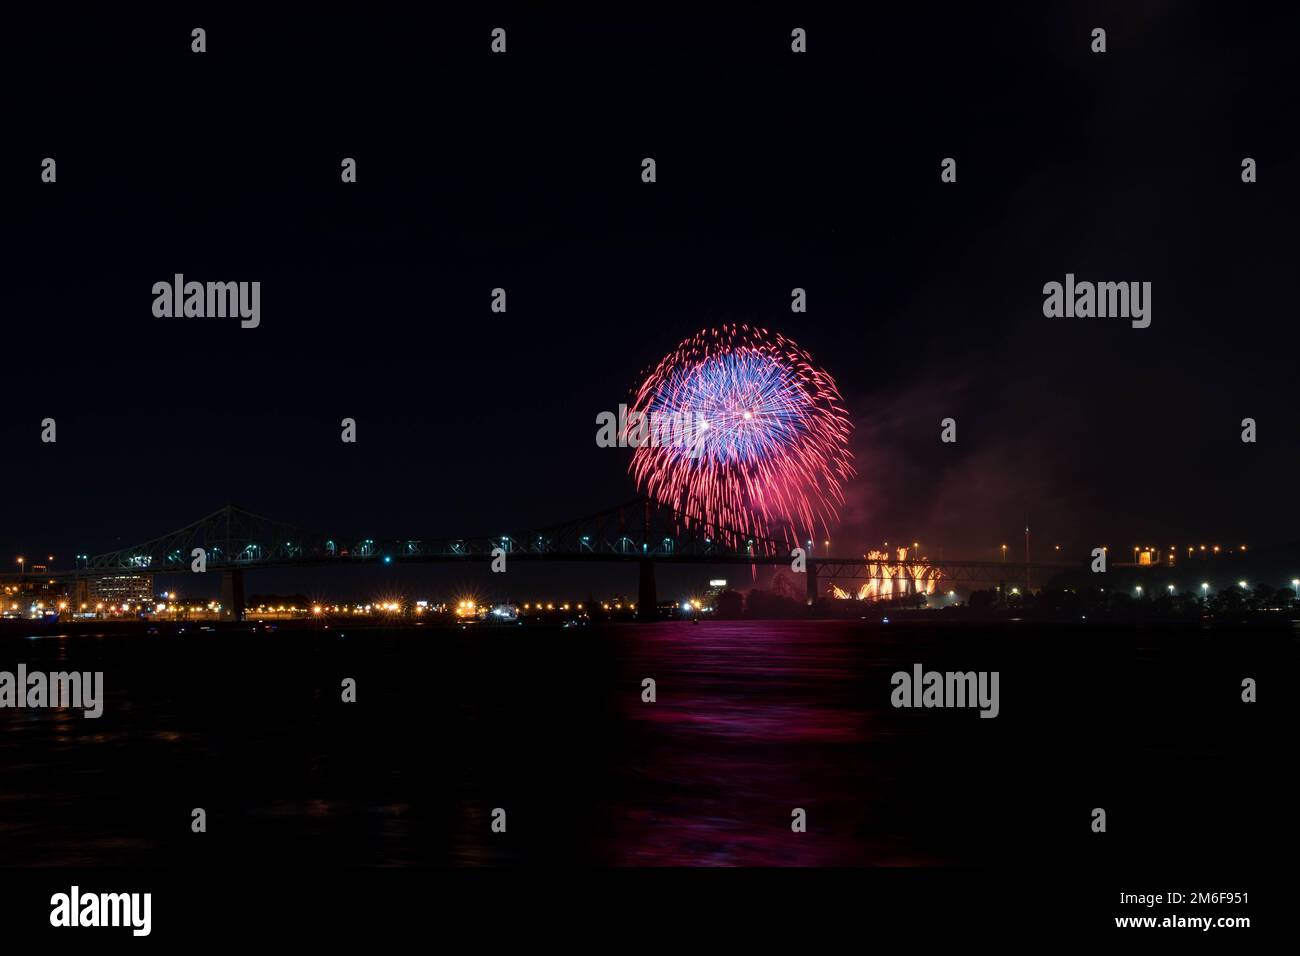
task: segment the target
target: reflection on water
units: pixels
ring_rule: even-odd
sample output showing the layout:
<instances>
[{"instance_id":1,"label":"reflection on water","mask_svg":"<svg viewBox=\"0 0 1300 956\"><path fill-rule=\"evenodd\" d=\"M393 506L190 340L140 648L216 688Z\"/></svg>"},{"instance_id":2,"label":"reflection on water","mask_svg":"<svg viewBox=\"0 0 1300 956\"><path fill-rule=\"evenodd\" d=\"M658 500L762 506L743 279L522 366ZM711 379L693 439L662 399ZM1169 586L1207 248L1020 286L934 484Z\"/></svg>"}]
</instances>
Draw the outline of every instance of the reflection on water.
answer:
<instances>
[{"instance_id":1,"label":"reflection on water","mask_svg":"<svg viewBox=\"0 0 1300 956\"><path fill-rule=\"evenodd\" d=\"M1106 662L1087 663L1097 631L887 626L839 622L707 622L579 629L429 630L0 639L0 668L103 670L106 700L103 718L88 721L77 711L0 709L0 857L6 864L239 865L267 861L318 864L908 865L1032 860L1043 841L1064 840L1079 806L1126 786L1179 786L1179 774L1239 720L1239 710L1208 709L1203 736L1184 732L1173 740L1131 731L1162 715L1162 697L1127 693L1142 674L1177 675L1180 694L1214 679L1222 657L1186 651L1187 641L1110 637ZM1000 669L1003 715L980 721L975 711L894 710L889 703L891 673L918 661L940 669ZM191 833L191 810L206 809L208 833ZM357 680L357 703L340 702L341 681ZM791 832L793 809L807 811L807 833ZM507 833L492 833L492 811L507 813ZM656 680L657 702L640 699L645 677ZM1131 708L1098 717L1098 699Z\"/></svg>"}]
</instances>

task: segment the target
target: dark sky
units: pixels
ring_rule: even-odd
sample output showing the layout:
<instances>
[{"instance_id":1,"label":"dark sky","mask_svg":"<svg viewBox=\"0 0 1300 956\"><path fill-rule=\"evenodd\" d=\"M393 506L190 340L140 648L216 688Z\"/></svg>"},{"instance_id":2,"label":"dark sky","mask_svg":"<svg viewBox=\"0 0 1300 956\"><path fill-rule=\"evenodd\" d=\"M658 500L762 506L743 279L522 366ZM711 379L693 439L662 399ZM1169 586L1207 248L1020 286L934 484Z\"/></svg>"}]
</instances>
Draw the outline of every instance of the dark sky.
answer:
<instances>
[{"instance_id":1,"label":"dark sky","mask_svg":"<svg viewBox=\"0 0 1300 956\"><path fill-rule=\"evenodd\" d=\"M1296 540L1295 450L1300 433L1294 288L1297 196L1295 18L1278 5L1234 14L1175 3L1124 3L874 14L670 15L645 10L578 16L508 10L285 14L52 17L6 9L0 51L3 86L3 370L0 555L109 551L178 527L228 502L308 527L394 536L472 534L561 520L633 497L626 452L595 447L595 414L624 400L639 372L692 332L727 320L760 323L792 337L837 377L855 422L856 479L836 537L849 553L869 542L920 538L949 557L987 557L1024 527L1081 555L1092 544L1282 543ZM151 285L178 272L197 280L261 280L262 324L154 318ZM1070 272L1082 279L1153 282L1151 328L1137 331L1122 319L1045 319L1041 286ZM809 30L809 53L789 53L791 27ZM490 55L489 30L507 28L509 53ZM939 444L939 420L958 419L958 444ZM358 184L339 183L341 157L358 159ZM359 444L339 442L342 417L359 421ZM1108 29L1108 53L1088 52L1092 27ZM790 314L793 286L808 289L809 313ZM38 181L43 156L57 158L58 184ZM57 419L58 444L40 444L40 419ZM1241 157L1259 161L1259 183L1240 182ZM208 53L190 53L191 27L207 28ZM958 159L958 183L940 183L939 161ZM1240 442L1241 418L1258 419L1258 443ZM494 286L507 288L509 312L488 311ZM658 183L640 182L642 157L657 159Z\"/></svg>"}]
</instances>

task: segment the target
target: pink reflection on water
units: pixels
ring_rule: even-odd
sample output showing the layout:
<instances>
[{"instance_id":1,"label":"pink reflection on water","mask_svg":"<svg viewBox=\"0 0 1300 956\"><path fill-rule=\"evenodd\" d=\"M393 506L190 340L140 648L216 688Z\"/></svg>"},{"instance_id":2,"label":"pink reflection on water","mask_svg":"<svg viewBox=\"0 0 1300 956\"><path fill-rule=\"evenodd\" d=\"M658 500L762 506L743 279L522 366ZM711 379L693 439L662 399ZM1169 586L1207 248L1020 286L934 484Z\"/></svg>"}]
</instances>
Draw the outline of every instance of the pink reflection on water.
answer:
<instances>
[{"instance_id":1,"label":"pink reflection on water","mask_svg":"<svg viewBox=\"0 0 1300 956\"><path fill-rule=\"evenodd\" d=\"M872 800L881 783L866 757L872 747L889 746L890 736L878 731L878 701L866 701L861 693L864 659L861 648L845 640L844 628L807 622L711 623L699 626L671 623L630 628L620 636L624 677L637 690L620 696L619 717L635 725L631 736L640 746L620 759L619 770L629 779L628 796L609 809L607 835L600 852L614 865L771 866L902 865L933 862L873 823ZM656 679L656 703L642 702L639 689L643 676ZM807 832L791 831L793 809L807 812Z\"/></svg>"}]
</instances>

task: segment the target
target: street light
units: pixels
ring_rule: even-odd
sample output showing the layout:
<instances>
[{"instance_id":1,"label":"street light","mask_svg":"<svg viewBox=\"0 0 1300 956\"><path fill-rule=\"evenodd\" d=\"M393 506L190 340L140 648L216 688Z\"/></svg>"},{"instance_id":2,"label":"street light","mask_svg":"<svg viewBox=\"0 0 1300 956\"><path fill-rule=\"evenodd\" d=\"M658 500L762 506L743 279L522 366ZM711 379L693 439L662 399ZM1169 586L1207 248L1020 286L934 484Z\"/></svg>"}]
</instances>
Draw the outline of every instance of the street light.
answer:
<instances>
[{"instance_id":1,"label":"street light","mask_svg":"<svg viewBox=\"0 0 1300 956\"><path fill-rule=\"evenodd\" d=\"M1203 582L1201 586L1203 593L1203 602L1208 602L1208 590L1209 584Z\"/></svg>"},{"instance_id":2,"label":"street light","mask_svg":"<svg viewBox=\"0 0 1300 956\"><path fill-rule=\"evenodd\" d=\"M1007 547L1006 544L1001 545L1002 559L1004 563L1006 559Z\"/></svg>"}]
</instances>

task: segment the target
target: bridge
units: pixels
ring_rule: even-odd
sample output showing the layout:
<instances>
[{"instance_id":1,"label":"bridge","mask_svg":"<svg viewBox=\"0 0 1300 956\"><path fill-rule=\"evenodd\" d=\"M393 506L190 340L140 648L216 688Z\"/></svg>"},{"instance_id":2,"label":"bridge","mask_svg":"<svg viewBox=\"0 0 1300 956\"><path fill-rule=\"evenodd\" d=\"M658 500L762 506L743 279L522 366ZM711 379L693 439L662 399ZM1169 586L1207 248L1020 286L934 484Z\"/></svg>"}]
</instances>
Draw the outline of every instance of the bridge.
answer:
<instances>
[{"instance_id":1,"label":"bridge","mask_svg":"<svg viewBox=\"0 0 1300 956\"><path fill-rule=\"evenodd\" d=\"M226 506L186 526L137 545L94 556L78 556L75 569L47 574L50 579L81 581L128 574L193 573L196 554L201 550L206 572L222 575L222 606L236 620L244 614L244 574L253 570L292 567L487 562L504 555L507 563L526 561L617 562L636 563L640 569L638 607L653 608L657 603L654 570L656 563L730 565L791 565L790 544L746 529L717 527L644 497L563 523L515 533L473 537L375 538L343 533L323 533L288 524L233 506ZM889 570L891 579L904 578L913 591L932 579L952 583L1028 581L1031 570L1064 570L1077 565L907 559L903 575ZM882 561L866 557L833 558L807 555L807 601L811 606L821 597L819 582L883 579L886 571Z\"/></svg>"}]
</instances>

